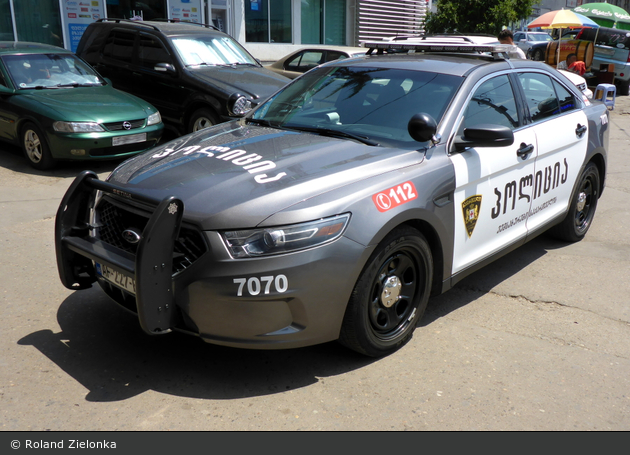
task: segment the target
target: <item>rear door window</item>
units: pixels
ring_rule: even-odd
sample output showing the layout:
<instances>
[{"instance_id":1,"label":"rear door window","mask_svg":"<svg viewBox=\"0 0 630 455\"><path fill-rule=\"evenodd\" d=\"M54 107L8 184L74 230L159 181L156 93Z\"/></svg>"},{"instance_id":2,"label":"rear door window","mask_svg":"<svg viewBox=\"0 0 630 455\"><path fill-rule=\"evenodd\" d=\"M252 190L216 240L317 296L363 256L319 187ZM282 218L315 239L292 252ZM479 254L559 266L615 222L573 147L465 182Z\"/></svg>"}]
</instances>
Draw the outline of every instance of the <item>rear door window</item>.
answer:
<instances>
[{"instance_id":1,"label":"rear door window","mask_svg":"<svg viewBox=\"0 0 630 455\"><path fill-rule=\"evenodd\" d=\"M106 40L103 50L103 55L110 58L124 62L131 63L133 59L133 50L135 38L135 33L121 30L113 30Z\"/></svg>"}]
</instances>

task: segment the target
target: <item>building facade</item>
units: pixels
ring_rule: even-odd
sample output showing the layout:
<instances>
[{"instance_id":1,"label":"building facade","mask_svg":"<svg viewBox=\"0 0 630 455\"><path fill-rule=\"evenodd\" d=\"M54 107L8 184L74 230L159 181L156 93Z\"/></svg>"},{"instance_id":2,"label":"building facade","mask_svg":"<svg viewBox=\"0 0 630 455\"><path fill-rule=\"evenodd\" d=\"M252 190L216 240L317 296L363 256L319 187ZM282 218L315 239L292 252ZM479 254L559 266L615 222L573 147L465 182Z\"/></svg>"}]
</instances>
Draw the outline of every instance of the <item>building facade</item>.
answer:
<instances>
[{"instance_id":1,"label":"building facade","mask_svg":"<svg viewBox=\"0 0 630 455\"><path fill-rule=\"evenodd\" d=\"M355 46L363 41L404 34L419 34L423 32L424 19L432 0L141 0L47 0L0 0L0 40L13 40L43 42L75 50L81 35L90 22L106 17L138 20L169 19L195 22L210 23L234 37L259 59L268 61L277 59L297 48L312 44L344 45Z\"/></svg>"}]
</instances>

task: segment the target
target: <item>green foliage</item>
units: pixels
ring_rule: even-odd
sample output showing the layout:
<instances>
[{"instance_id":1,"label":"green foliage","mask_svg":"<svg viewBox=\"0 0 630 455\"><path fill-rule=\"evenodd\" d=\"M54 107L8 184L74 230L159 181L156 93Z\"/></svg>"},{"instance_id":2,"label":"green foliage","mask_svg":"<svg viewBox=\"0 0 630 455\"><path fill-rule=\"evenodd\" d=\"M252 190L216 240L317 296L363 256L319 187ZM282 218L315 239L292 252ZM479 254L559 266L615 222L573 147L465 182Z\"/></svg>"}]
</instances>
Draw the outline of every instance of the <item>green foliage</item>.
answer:
<instances>
[{"instance_id":1,"label":"green foliage","mask_svg":"<svg viewBox=\"0 0 630 455\"><path fill-rule=\"evenodd\" d=\"M501 29L511 23L528 17L531 13L533 4L538 4L540 0L437 0L437 13L428 13L425 25L426 33L460 33L464 34L477 33L484 33L497 35Z\"/></svg>"}]
</instances>

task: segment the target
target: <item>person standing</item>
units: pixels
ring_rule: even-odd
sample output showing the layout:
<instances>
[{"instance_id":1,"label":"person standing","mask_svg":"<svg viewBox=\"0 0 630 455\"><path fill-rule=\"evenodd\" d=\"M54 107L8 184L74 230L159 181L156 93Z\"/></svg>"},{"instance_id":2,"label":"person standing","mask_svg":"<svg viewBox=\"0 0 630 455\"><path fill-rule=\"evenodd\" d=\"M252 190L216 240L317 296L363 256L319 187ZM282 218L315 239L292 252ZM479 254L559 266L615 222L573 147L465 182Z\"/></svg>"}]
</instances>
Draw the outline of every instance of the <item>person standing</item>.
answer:
<instances>
[{"instance_id":1,"label":"person standing","mask_svg":"<svg viewBox=\"0 0 630 455\"><path fill-rule=\"evenodd\" d=\"M518 58L526 59L526 56L522 49L515 45L513 41L513 34L511 30L507 29L504 29L499 32L498 39L501 44L505 44L513 46L512 53L516 53L518 56Z\"/></svg>"}]
</instances>

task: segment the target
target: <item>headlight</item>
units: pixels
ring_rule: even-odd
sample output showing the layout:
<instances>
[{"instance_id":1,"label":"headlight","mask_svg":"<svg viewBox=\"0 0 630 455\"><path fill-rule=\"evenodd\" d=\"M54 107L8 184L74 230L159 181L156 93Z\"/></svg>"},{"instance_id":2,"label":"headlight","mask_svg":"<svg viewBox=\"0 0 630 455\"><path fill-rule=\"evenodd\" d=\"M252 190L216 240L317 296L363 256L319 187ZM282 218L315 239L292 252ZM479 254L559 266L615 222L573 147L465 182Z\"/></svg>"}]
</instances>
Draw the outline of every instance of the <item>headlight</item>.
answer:
<instances>
[{"instance_id":1,"label":"headlight","mask_svg":"<svg viewBox=\"0 0 630 455\"><path fill-rule=\"evenodd\" d=\"M228 103L228 109L231 115L240 116L244 115L252 109L252 105L250 100L244 96L239 94L234 94L229 97Z\"/></svg>"},{"instance_id":2,"label":"headlight","mask_svg":"<svg viewBox=\"0 0 630 455\"><path fill-rule=\"evenodd\" d=\"M350 214L343 214L323 219L289 226L222 232L222 237L230 253L233 258L244 258L266 256L287 253L314 247L330 242L341 236L350 218Z\"/></svg>"},{"instance_id":3,"label":"headlight","mask_svg":"<svg viewBox=\"0 0 630 455\"><path fill-rule=\"evenodd\" d=\"M53 123L53 127L55 131L59 132L74 133L97 132L101 132L105 131L100 124L91 122L68 122L58 121Z\"/></svg>"},{"instance_id":4,"label":"headlight","mask_svg":"<svg viewBox=\"0 0 630 455\"><path fill-rule=\"evenodd\" d=\"M151 126L152 125L161 123L161 116L159 112L152 113L154 114L149 115L147 122L147 126Z\"/></svg>"}]
</instances>

